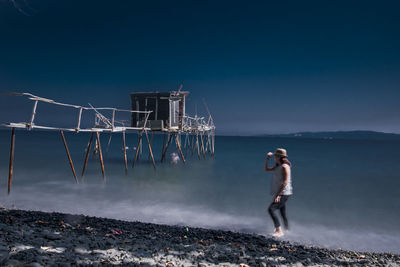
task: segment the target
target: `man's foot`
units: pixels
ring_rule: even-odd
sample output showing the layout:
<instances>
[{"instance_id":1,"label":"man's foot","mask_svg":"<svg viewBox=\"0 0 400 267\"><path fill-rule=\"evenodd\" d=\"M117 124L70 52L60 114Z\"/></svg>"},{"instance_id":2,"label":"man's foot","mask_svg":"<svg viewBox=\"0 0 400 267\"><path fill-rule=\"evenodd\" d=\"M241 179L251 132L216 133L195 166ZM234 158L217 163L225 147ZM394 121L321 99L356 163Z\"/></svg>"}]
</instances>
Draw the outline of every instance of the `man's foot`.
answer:
<instances>
[{"instance_id":1,"label":"man's foot","mask_svg":"<svg viewBox=\"0 0 400 267\"><path fill-rule=\"evenodd\" d=\"M284 236L284 235L283 231L279 230L280 231L276 231L271 235L275 238L279 238Z\"/></svg>"}]
</instances>

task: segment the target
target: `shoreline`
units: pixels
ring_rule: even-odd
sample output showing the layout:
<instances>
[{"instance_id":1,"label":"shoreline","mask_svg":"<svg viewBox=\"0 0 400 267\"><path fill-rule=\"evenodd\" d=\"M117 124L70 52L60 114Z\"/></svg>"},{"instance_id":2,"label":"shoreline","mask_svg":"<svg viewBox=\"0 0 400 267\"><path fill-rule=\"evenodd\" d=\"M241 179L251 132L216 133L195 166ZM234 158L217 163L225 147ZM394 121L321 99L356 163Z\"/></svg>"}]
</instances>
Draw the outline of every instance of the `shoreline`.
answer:
<instances>
[{"instance_id":1,"label":"shoreline","mask_svg":"<svg viewBox=\"0 0 400 267\"><path fill-rule=\"evenodd\" d=\"M322 266L365 265L400 266L400 254L382 253L358 252L343 250L334 250L277 240L259 235L181 226L173 226L148 223L122 221L120 220L68 214L63 213L19 210L0 208L0 266L66 266L105 265L186 266L238 266L242 264L250 266Z\"/></svg>"}]
</instances>

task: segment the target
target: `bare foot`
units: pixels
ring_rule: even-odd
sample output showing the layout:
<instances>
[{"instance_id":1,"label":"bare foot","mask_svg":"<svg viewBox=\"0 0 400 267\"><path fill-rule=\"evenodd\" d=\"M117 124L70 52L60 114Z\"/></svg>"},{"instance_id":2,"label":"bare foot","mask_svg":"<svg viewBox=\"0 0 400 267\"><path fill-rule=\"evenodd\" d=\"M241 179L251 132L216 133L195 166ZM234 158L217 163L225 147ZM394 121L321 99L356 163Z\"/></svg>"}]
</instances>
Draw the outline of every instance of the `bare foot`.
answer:
<instances>
[{"instance_id":1,"label":"bare foot","mask_svg":"<svg viewBox=\"0 0 400 267\"><path fill-rule=\"evenodd\" d=\"M273 237L278 238L285 236L284 235L283 231L279 230L277 231L275 231L272 235Z\"/></svg>"}]
</instances>

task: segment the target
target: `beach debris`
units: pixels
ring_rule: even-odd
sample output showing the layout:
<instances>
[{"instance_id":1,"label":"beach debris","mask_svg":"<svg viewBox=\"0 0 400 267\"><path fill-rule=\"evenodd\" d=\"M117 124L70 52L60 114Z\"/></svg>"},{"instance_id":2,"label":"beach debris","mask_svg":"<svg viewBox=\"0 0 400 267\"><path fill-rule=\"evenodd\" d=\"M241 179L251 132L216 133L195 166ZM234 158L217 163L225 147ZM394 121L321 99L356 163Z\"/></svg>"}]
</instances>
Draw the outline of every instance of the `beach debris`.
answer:
<instances>
[{"instance_id":1,"label":"beach debris","mask_svg":"<svg viewBox=\"0 0 400 267\"><path fill-rule=\"evenodd\" d=\"M194 242L196 242L204 246L210 246L211 244L211 242L207 240L197 240Z\"/></svg>"},{"instance_id":2,"label":"beach debris","mask_svg":"<svg viewBox=\"0 0 400 267\"><path fill-rule=\"evenodd\" d=\"M216 239L221 240L226 240L226 237L224 236L217 236Z\"/></svg>"},{"instance_id":3,"label":"beach debris","mask_svg":"<svg viewBox=\"0 0 400 267\"><path fill-rule=\"evenodd\" d=\"M123 234L122 230L116 229L112 231L112 234L115 235L119 235Z\"/></svg>"},{"instance_id":4,"label":"beach debris","mask_svg":"<svg viewBox=\"0 0 400 267\"><path fill-rule=\"evenodd\" d=\"M46 252L57 253L63 253L66 249L62 247L58 247L54 248L50 246L41 246L40 249Z\"/></svg>"},{"instance_id":5,"label":"beach debris","mask_svg":"<svg viewBox=\"0 0 400 267\"><path fill-rule=\"evenodd\" d=\"M39 220L38 220L34 222L37 224L42 225L47 225L50 223L45 221Z\"/></svg>"},{"instance_id":6,"label":"beach debris","mask_svg":"<svg viewBox=\"0 0 400 267\"><path fill-rule=\"evenodd\" d=\"M232 245L235 247L240 247L244 244L242 244L238 242L232 242Z\"/></svg>"}]
</instances>

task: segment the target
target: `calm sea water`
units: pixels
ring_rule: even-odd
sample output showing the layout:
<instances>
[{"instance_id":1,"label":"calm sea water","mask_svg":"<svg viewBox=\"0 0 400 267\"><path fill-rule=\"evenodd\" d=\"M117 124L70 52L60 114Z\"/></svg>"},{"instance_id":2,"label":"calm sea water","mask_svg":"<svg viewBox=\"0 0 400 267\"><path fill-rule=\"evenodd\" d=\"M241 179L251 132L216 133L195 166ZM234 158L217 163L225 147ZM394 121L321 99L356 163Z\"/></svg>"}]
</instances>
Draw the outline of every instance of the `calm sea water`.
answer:
<instances>
[{"instance_id":1,"label":"calm sea water","mask_svg":"<svg viewBox=\"0 0 400 267\"><path fill-rule=\"evenodd\" d=\"M273 231L272 221L267 214L267 208L272 198L269 194L270 173L263 172L264 161L266 153L278 147L285 147L293 164L292 170L294 194L288 201L288 215L292 228L285 238L292 241L332 248L352 249L362 251L380 251L400 253L400 141L302 139L249 137L216 137L216 156L200 160L189 152L187 164L158 163L157 172L153 169L146 150L133 170L131 167L137 134L127 134L129 173L125 175L121 148L122 134L114 134L107 154L108 135L103 135L101 141L105 157L106 179L104 184L97 158L90 158L84 182L76 186L71 172L60 136L57 132L17 131L14 177L11 195L7 197L7 186L10 131L0 131L0 198L0 205L24 209L55 211L158 223L186 225L249 232L267 235ZM77 172L81 172L89 134L65 133ZM159 161L162 139L157 134L154 141L154 153Z\"/></svg>"}]
</instances>

